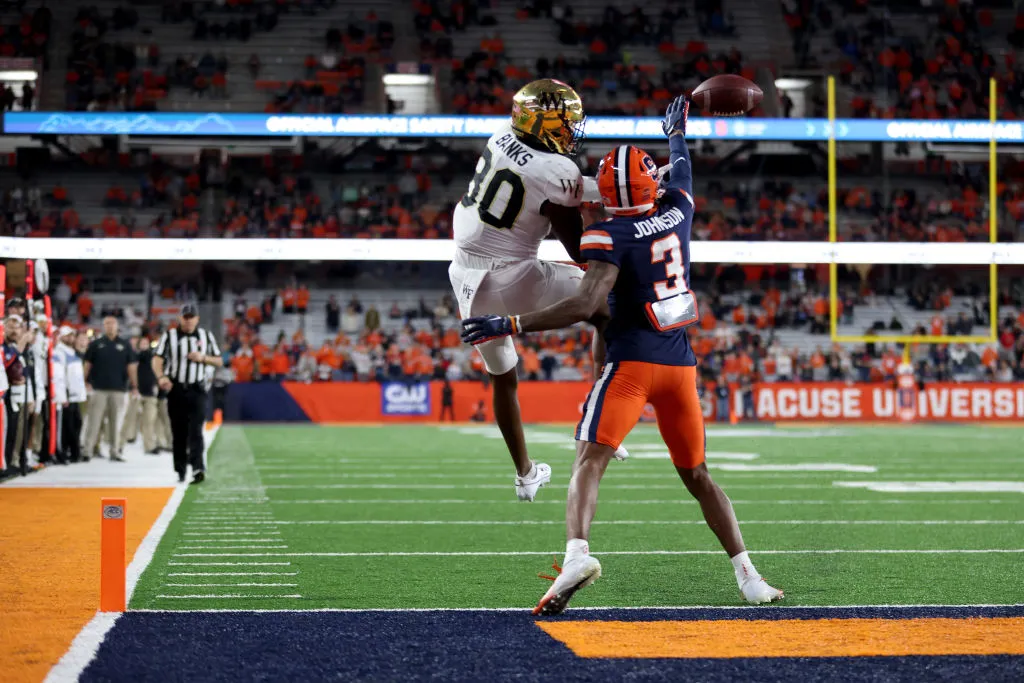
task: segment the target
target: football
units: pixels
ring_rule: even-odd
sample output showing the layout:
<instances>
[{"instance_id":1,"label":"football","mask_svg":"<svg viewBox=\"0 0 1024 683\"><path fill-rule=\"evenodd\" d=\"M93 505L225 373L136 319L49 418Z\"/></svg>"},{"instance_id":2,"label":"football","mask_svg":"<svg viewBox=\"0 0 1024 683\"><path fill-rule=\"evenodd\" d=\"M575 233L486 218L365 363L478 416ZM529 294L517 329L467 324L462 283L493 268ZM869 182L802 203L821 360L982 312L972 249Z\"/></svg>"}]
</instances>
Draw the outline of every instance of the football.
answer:
<instances>
[{"instance_id":1,"label":"football","mask_svg":"<svg viewBox=\"0 0 1024 683\"><path fill-rule=\"evenodd\" d=\"M693 90L691 100L703 113L713 116L737 116L749 112L762 101L763 92L756 84L738 75L730 74L722 74L707 79Z\"/></svg>"}]
</instances>

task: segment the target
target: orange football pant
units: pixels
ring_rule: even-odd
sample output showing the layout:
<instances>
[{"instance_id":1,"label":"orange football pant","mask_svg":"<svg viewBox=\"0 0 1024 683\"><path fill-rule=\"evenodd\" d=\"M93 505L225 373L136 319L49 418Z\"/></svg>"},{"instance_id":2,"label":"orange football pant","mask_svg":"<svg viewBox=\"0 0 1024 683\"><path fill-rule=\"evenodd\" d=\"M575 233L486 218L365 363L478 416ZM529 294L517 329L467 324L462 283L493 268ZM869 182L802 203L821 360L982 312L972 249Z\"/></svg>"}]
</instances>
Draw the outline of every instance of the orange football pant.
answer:
<instances>
[{"instance_id":1,"label":"orange football pant","mask_svg":"<svg viewBox=\"0 0 1024 683\"><path fill-rule=\"evenodd\" d=\"M692 469L705 461L705 433L703 416L696 384L696 368L692 366L674 366L635 361L624 361L617 363L606 363L585 402L583 415L576 430L576 439L606 445L616 449L638 421L649 402L654 408L659 430L668 448L673 463L678 467Z\"/></svg>"}]
</instances>

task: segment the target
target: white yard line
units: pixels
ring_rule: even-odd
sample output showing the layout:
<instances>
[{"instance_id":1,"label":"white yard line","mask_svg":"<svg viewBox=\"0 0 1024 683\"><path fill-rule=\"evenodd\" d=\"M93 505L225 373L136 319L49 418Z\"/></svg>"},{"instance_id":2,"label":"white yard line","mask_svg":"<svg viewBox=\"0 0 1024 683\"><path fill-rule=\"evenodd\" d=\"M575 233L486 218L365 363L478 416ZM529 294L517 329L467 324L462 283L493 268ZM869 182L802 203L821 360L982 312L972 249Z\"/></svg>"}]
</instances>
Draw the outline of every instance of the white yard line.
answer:
<instances>
[{"instance_id":1,"label":"white yard line","mask_svg":"<svg viewBox=\"0 0 1024 683\"><path fill-rule=\"evenodd\" d=\"M258 614L278 613L289 614L330 612L349 613L373 613L472 612L499 612L522 613L530 607L424 607L420 608L330 608L249 610L245 609L207 609L189 610L193 613L225 613ZM1008 604L925 604L825 605L821 606L773 604L769 609L790 611L887 609L902 610L935 609L1006 608L1024 608L1024 603L1010 603ZM573 611L637 611L668 610L683 611L712 610L745 611L754 612L765 608L748 605L703 605L661 606L589 606L573 607ZM177 610L140 609L132 611L150 613L181 613Z\"/></svg>"},{"instance_id":2,"label":"white yard line","mask_svg":"<svg viewBox=\"0 0 1024 683\"><path fill-rule=\"evenodd\" d=\"M447 490L451 489L468 490L495 489L509 490L512 486L511 480L509 484L366 484L270 485L264 488L279 490L359 489L360 490L377 489ZM730 484L725 487L730 490L741 489L750 489L755 490L822 489L827 488L831 482L823 482L815 484ZM664 484L622 485L609 483L601 486L602 490L680 490L680 483ZM568 485L548 484L546 489L565 490Z\"/></svg>"},{"instance_id":3,"label":"white yard line","mask_svg":"<svg viewBox=\"0 0 1024 683\"><path fill-rule=\"evenodd\" d=\"M733 504L752 505L871 505L879 504L900 505L934 504L943 505L968 504L972 505L1005 504L1021 504L1022 500L998 499L975 499L971 500L951 499L918 500L908 499L835 499L831 500L819 499L759 500L730 499ZM273 505L354 504L381 504L385 505L400 504L428 505L447 504L467 504L476 505L495 504L522 507L522 502L510 498L494 499L363 499L340 498L336 499L287 500L274 501ZM602 506L610 505L659 504L669 505L676 504L697 505L696 501L687 495L670 499L639 499L635 500L619 499L601 501ZM552 505L565 506L564 499L534 500L531 505Z\"/></svg>"},{"instance_id":4,"label":"white yard line","mask_svg":"<svg viewBox=\"0 0 1024 683\"><path fill-rule=\"evenodd\" d=\"M167 564L171 566L200 566L235 567L246 566L251 567L284 567L291 566L292 562L168 562Z\"/></svg>"},{"instance_id":5,"label":"white yard line","mask_svg":"<svg viewBox=\"0 0 1024 683\"><path fill-rule=\"evenodd\" d=\"M564 550L549 550L547 551L481 551L437 552L433 551L413 552L312 552L287 553L178 553L173 557L504 557L527 556L561 556ZM758 549L752 552L756 555L819 555L842 554L989 554L1017 554L1024 553L1024 548L1018 549L812 549L768 550ZM609 555L647 556L652 555L721 555L723 550L625 550L621 551L595 551L594 556Z\"/></svg>"},{"instance_id":6,"label":"white yard line","mask_svg":"<svg viewBox=\"0 0 1024 683\"><path fill-rule=\"evenodd\" d=\"M248 536L259 536L279 534L282 532L272 529L262 530L264 531L240 532L208 532L204 531L190 532L183 532L182 536L197 536L204 537L219 536L233 538Z\"/></svg>"},{"instance_id":7,"label":"white yard line","mask_svg":"<svg viewBox=\"0 0 1024 683\"><path fill-rule=\"evenodd\" d=\"M245 583L165 583L163 587L185 587L192 588L215 587L297 587L298 583L255 583L247 582Z\"/></svg>"},{"instance_id":8,"label":"white yard line","mask_svg":"<svg viewBox=\"0 0 1024 683\"><path fill-rule=\"evenodd\" d=\"M170 572L166 576L202 576L206 577L229 576L295 576L299 572Z\"/></svg>"},{"instance_id":9,"label":"white yard line","mask_svg":"<svg viewBox=\"0 0 1024 683\"><path fill-rule=\"evenodd\" d=\"M294 525L339 525L343 526L380 525L413 525L462 526L466 525L481 526L565 525L563 520L523 520L308 520L280 521L279 524ZM989 525L1017 525L1024 524L1024 520L791 520L743 520L742 525ZM705 520L594 520L593 525L706 525ZM210 543L219 541L232 542L228 539L210 539Z\"/></svg>"},{"instance_id":10,"label":"white yard line","mask_svg":"<svg viewBox=\"0 0 1024 683\"><path fill-rule=\"evenodd\" d=\"M177 547L183 550L281 550L289 547L287 546L179 546Z\"/></svg>"},{"instance_id":11,"label":"white yard line","mask_svg":"<svg viewBox=\"0 0 1024 683\"><path fill-rule=\"evenodd\" d=\"M203 594L181 595L161 595L154 596L159 599L300 599L304 596L298 594L275 595L271 594Z\"/></svg>"}]
</instances>

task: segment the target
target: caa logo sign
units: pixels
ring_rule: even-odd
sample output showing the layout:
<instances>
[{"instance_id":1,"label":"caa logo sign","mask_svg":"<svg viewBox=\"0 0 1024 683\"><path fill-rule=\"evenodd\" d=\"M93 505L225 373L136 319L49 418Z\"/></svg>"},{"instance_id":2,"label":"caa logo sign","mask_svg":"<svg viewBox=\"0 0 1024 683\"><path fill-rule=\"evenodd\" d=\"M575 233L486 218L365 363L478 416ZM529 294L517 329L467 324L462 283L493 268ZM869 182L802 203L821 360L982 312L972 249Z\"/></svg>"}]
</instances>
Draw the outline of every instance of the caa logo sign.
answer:
<instances>
[{"instance_id":1,"label":"caa logo sign","mask_svg":"<svg viewBox=\"0 0 1024 683\"><path fill-rule=\"evenodd\" d=\"M407 384L391 382L382 385L382 414L387 415L431 415L430 398L430 387L428 383Z\"/></svg>"}]
</instances>

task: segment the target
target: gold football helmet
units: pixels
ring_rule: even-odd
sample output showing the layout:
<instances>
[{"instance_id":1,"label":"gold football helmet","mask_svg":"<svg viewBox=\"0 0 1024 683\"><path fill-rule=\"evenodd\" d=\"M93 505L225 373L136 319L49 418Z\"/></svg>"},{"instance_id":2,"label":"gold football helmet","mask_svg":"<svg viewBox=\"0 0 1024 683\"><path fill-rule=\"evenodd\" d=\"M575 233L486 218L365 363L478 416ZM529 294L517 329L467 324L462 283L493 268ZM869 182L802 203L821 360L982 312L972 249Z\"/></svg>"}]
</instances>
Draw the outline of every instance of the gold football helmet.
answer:
<instances>
[{"instance_id":1,"label":"gold football helmet","mask_svg":"<svg viewBox=\"0 0 1024 683\"><path fill-rule=\"evenodd\" d=\"M575 90L564 82L552 79L540 79L527 84L514 95L512 113L512 128L521 137L530 137L543 148L555 153L570 156L575 155L581 148L584 138L585 115L581 98Z\"/></svg>"}]
</instances>

